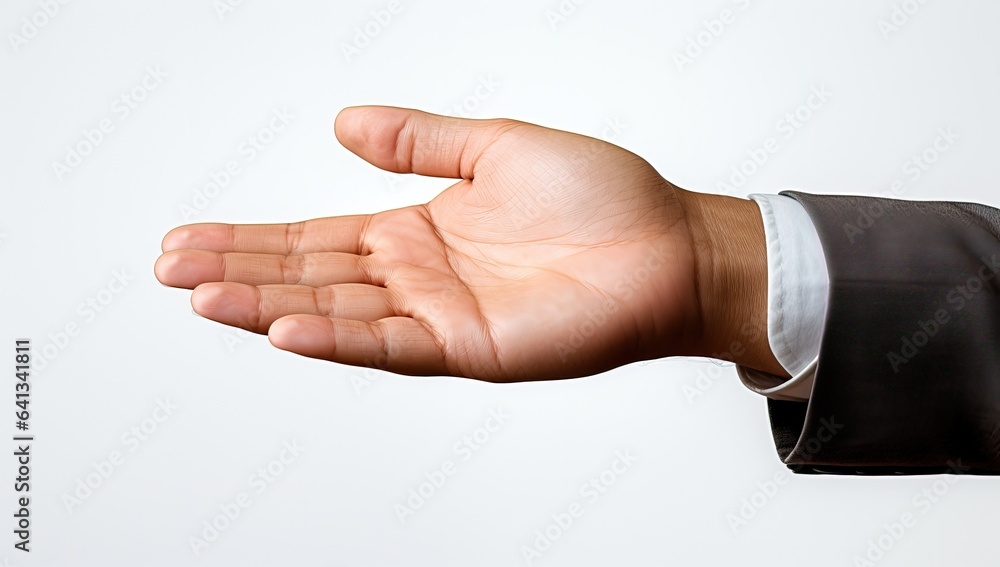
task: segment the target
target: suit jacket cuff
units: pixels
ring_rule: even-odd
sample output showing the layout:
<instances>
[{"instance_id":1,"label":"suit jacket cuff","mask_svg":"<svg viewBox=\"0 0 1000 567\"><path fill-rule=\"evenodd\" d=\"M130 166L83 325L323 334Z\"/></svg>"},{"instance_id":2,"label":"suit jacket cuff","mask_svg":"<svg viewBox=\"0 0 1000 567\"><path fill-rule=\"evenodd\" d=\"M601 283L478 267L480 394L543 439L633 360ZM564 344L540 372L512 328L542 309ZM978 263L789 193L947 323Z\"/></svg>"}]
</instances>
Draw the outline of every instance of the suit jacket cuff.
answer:
<instances>
[{"instance_id":1,"label":"suit jacket cuff","mask_svg":"<svg viewBox=\"0 0 1000 567\"><path fill-rule=\"evenodd\" d=\"M829 303L809 402L768 400L773 435L780 458L794 471L809 473L898 474L953 472L1000 473L1000 293L998 282L1000 247L1000 210L976 204L902 201L867 197L823 196L784 192L801 203L818 231L830 276Z\"/></svg>"}]
</instances>

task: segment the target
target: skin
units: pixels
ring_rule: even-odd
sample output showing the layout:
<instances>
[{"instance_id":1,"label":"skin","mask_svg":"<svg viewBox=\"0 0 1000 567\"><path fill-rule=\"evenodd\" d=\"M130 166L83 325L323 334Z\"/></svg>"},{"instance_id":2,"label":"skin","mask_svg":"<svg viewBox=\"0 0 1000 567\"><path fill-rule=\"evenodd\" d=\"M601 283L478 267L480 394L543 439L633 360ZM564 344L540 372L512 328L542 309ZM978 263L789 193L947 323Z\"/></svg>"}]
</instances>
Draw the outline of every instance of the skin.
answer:
<instances>
[{"instance_id":1,"label":"skin","mask_svg":"<svg viewBox=\"0 0 1000 567\"><path fill-rule=\"evenodd\" d=\"M367 215L330 217L289 224L235 225L204 223L178 227L166 234L154 272L164 285L194 290L190 300L198 315L268 336L273 346L305 356L413 375L455 375L497 382L579 377L602 372L631 362L680 355L719 357L775 374L786 375L766 342L767 254L760 212L752 201L685 191L664 180L646 161L622 148L588 137L511 120L467 120L390 107L355 107L342 110L335 123L336 136L346 148L380 169L458 180L428 203Z\"/></svg>"}]
</instances>

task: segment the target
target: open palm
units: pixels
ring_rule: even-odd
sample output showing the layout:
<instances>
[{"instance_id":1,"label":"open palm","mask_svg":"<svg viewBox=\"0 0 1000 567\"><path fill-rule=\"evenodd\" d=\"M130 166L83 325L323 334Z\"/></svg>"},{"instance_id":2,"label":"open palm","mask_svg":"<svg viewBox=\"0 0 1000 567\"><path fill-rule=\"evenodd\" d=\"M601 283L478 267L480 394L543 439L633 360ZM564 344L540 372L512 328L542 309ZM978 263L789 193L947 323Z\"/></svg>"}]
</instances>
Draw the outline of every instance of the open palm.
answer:
<instances>
[{"instance_id":1,"label":"open palm","mask_svg":"<svg viewBox=\"0 0 1000 567\"><path fill-rule=\"evenodd\" d=\"M459 180L428 203L373 214L324 218L291 224L251 225L197 224L179 227L166 235L155 272L162 284L191 289L194 310L207 318L267 335L275 346L304 355L352 365L366 365L405 374L444 374L503 381L585 376L634 361L680 353L690 346L690 329L697 327L694 247L676 189L641 158L621 148L591 138L510 120L463 120L389 107L360 107L343 110L336 123L336 135L347 148L381 169Z\"/></svg>"}]
</instances>

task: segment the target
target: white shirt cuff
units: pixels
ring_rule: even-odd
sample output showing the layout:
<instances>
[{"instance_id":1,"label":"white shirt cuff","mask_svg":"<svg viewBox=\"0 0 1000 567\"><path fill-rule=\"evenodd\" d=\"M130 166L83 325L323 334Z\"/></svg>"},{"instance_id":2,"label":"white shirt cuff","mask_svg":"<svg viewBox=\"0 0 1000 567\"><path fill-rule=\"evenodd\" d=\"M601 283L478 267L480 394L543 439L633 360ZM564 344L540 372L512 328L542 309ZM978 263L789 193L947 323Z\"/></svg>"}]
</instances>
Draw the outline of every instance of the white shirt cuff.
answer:
<instances>
[{"instance_id":1,"label":"white shirt cuff","mask_svg":"<svg viewBox=\"0 0 1000 567\"><path fill-rule=\"evenodd\" d=\"M773 399L808 401L816 368L828 302L829 278L824 253L816 230L804 209L796 200L786 196L754 194L749 197L756 202L761 210L766 241L768 270L768 341L776 359L792 377L787 379L737 365L737 371L742 382L750 389Z\"/></svg>"}]
</instances>

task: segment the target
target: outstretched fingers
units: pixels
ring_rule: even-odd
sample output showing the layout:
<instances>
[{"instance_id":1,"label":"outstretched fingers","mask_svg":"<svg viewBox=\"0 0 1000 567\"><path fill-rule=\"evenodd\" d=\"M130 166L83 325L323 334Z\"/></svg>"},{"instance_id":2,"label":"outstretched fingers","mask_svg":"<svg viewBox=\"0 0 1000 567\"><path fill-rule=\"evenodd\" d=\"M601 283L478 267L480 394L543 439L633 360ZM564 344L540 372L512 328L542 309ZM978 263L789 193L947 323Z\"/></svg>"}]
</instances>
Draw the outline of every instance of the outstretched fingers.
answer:
<instances>
[{"instance_id":1,"label":"outstretched fingers","mask_svg":"<svg viewBox=\"0 0 1000 567\"><path fill-rule=\"evenodd\" d=\"M161 244L162 252L185 249L193 249L214 251L288 255L316 252L339 252L353 254L365 254L364 236L373 215L351 215L318 219L286 224L240 224L202 223L180 226L167 233Z\"/></svg>"},{"instance_id":2,"label":"outstretched fingers","mask_svg":"<svg viewBox=\"0 0 1000 567\"><path fill-rule=\"evenodd\" d=\"M381 286L386 282L387 270L371 257L337 252L323 252L289 255L230 252L217 252L208 250L184 249L165 252L155 263L154 272L161 283L174 287L192 289L203 283L214 282L235 282L253 285L282 284L293 284L317 287L335 284L352 283L362 283Z\"/></svg>"},{"instance_id":3,"label":"outstretched fingers","mask_svg":"<svg viewBox=\"0 0 1000 567\"><path fill-rule=\"evenodd\" d=\"M360 284L344 284L316 288L309 286L287 285L273 285L255 286L238 283L206 283L195 288L191 298L192 307L199 315L221 323L259 333L267 333L273 322L288 315L304 314L364 321L373 321L398 314L402 308L396 298L385 288Z\"/></svg>"},{"instance_id":4,"label":"outstretched fingers","mask_svg":"<svg viewBox=\"0 0 1000 567\"><path fill-rule=\"evenodd\" d=\"M349 365L370 367L402 374L417 375L449 375L444 352L429 330L419 322L409 317L389 317L373 321L333 318L311 315L291 315L277 320L271 325L268 335L270 341L275 347L301 355Z\"/></svg>"},{"instance_id":5,"label":"outstretched fingers","mask_svg":"<svg viewBox=\"0 0 1000 567\"><path fill-rule=\"evenodd\" d=\"M353 282L383 285L379 278L383 272L370 257L366 236L373 215L353 215L310 220L287 224L244 224L201 223L178 227L167 233L162 242L163 253L153 268L158 280L165 285L190 289L202 283L217 281L232 281L255 285L289 283L318 286Z\"/></svg>"}]
</instances>

